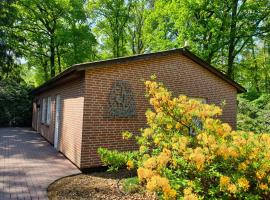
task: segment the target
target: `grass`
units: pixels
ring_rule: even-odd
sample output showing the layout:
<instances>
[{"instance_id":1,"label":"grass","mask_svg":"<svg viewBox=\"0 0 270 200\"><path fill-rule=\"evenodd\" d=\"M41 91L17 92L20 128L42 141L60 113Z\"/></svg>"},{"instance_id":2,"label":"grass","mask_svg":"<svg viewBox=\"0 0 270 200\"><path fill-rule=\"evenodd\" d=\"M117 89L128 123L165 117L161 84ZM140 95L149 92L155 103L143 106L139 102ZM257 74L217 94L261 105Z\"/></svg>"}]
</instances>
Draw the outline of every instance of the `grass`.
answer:
<instances>
[{"instance_id":1,"label":"grass","mask_svg":"<svg viewBox=\"0 0 270 200\"><path fill-rule=\"evenodd\" d=\"M142 191L142 187L141 187L139 182L138 177L133 177L131 178L127 178L123 180L122 185L123 188L122 188L124 192L130 194Z\"/></svg>"}]
</instances>

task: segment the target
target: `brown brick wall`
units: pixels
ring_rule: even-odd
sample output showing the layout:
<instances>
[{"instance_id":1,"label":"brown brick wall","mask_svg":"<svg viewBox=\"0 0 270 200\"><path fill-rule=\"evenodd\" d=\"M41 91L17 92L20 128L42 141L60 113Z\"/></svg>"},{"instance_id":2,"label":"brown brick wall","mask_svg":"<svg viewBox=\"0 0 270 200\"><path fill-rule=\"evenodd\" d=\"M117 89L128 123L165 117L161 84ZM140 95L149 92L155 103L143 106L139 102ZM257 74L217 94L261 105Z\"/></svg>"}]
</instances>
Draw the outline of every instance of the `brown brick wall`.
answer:
<instances>
[{"instance_id":1,"label":"brown brick wall","mask_svg":"<svg viewBox=\"0 0 270 200\"><path fill-rule=\"evenodd\" d=\"M142 79L147 80L152 74L156 74L159 81L162 81L169 89L173 91L175 95L184 94L193 97L199 97L206 98L208 103L213 103L219 105L225 100L226 104L222 118L223 122L229 122L235 129L236 115L236 96L237 92L235 88L223 80L188 58L174 51L171 55L147 58L113 64L106 66L86 70L85 79L85 92L84 111L81 168L85 168L100 165L99 158L97 154L97 148L102 146L114 149L124 150L136 148L133 142L128 142L121 139L121 131L128 130L136 133L140 128L145 126L145 111L149 106L144 96L145 88ZM108 101L109 94L112 84L117 80L125 80L129 82L134 93L136 104L136 110L137 116L129 119L112 119L107 117Z\"/></svg>"},{"instance_id":2,"label":"brown brick wall","mask_svg":"<svg viewBox=\"0 0 270 200\"><path fill-rule=\"evenodd\" d=\"M82 76L81 78L69 81L44 92L35 98L40 99L40 116L39 118L41 122L42 98L46 97L51 96L52 107L52 111L51 122L49 126L44 124L38 123L37 131L50 142L53 144L54 142L55 106L55 101L56 95L60 95L61 99L60 123L59 130L59 150L68 158L75 164L80 168L81 156L82 127L83 117L83 113L84 97L83 93L84 89L84 80ZM38 115L34 111L33 116L33 125L35 124L34 121ZM34 106L34 110L36 110L35 105ZM32 127L35 128L35 126Z\"/></svg>"}]
</instances>

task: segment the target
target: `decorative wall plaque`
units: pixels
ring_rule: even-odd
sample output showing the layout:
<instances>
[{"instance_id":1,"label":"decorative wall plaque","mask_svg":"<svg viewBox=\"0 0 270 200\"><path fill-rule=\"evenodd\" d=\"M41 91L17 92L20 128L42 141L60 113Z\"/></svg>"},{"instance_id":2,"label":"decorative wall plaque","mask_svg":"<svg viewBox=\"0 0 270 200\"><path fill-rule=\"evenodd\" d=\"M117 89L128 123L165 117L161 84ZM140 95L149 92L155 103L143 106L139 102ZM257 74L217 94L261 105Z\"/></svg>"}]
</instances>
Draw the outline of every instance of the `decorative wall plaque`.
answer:
<instances>
[{"instance_id":1,"label":"decorative wall plaque","mask_svg":"<svg viewBox=\"0 0 270 200\"><path fill-rule=\"evenodd\" d=\"M109 95L109 115L112 117L131 117L136 115L136 110L134 97L130 86L127 81L119 80L112 85L111 91Z\"/></svg>"}]
</instances>

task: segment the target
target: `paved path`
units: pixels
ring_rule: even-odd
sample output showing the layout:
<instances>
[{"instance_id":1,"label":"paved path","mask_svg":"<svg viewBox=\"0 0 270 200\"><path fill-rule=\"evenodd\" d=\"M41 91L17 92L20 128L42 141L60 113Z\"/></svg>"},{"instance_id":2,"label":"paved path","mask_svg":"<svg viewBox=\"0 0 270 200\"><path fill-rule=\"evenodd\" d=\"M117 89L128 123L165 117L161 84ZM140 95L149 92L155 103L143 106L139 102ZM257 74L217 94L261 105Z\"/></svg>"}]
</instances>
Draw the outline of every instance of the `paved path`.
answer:
<instances>
[{"instance_id":1,"label":"paved path","mask_svg":"<svg viewBox=\"0 0 270 200\"><path fill-rule=\"evenodd\" d=\"M49 184L61 177L73 174L80 173L80 171L69 161L65 157L59 153L37 133L26 128L0 128L0 200L22 200L20 199L31 200L37 199L46 200L47 198L47 193L46 191Z\"/></svg>"}]
</instances>

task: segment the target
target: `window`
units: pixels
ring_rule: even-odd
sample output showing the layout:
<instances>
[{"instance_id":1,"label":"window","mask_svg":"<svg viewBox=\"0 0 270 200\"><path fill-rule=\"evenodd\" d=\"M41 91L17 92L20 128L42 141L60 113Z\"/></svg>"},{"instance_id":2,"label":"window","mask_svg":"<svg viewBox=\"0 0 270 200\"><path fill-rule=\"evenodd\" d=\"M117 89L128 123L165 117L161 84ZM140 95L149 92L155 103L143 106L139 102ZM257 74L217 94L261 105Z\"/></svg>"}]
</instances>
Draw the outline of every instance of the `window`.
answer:
<instances>
[{"instance_id":1,"label":"window","mask_svg":"<svg viewBox=\"0 0 270 200\"><path fill-rule=\"evenodd\" d=\"M44 123L45 123L46 117L46 100L47 99L43 98L42 103L42 115L41 122Z\"/></svg>"},{"instance_id":2,"label":"window","mask_svg":"<svg viewBox=\"0 0 270 200\"><path fill-rule=\"evenodd\" d=\"M207 103L207 100L205 98L197 97L190 97L188 98L193 99L198 101L202 103Z\"/></svg>"},{"instance_id":3,"label":"window","mask_svg":"<svg viewBox=\"0 0 270 200\"><path fill-rule=\"evenodd\" d=\"M51 118L51 97L48 97L47 102L47 110L46 114L47 114L46 120L46 124L50 124Z\"/></svg>"},{"instance_id":4,"label":"window","mask_svg":"<svg viewBox=\"0 0 270 200\"><path fill-rule=\"evenodd\" d=\"M197 135L197 131L199 131L203 129L203 124L200 118L194 116L192 119L193 128L192 125L189 129L189 131L190 135L194 136ZM205 98L195 97L190 97L190 99L193 99L198 101L204 104L208 102L207 101Z\"/></svg>"}]
</instances>

